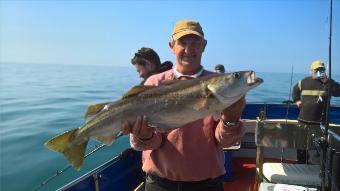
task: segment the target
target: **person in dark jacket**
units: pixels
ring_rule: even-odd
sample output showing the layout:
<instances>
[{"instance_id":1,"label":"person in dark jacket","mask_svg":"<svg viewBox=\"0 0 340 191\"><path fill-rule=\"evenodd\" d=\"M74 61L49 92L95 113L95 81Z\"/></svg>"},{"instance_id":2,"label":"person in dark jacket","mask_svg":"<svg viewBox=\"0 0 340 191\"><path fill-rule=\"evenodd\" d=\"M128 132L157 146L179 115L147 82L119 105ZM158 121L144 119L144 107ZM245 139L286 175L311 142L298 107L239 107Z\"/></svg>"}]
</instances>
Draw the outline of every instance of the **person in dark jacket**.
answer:
<instances>
[{"instance_id":1,"label":"person in dark jacket","mask_svg":"<svg viewBox=\"0 0 340 191\"><path fill-rule=\"evenodd\" d=\"M150 76L154 74L160 73L168 70L172 68L172 64L173 65L171 61L165 61L162 65L158 55L153 49L145 47L143 47L137 51L131 61L131 63L135 66L136 70L139 75L143 80L140 85L144 84L145 80Z\"/></svg>"},{"instance_id":2,"label":"person in dark jacket","mask_svg":"<svg viewBox=\"0 0 340 191\"><path fill-rule=\"evenodd\" d=\"M340 84L331 79L328 78L326 74L326 69L323 62L319 60L315 60L311 65L311 76L305 78L301 80L295 85L293 89L293 93L292 97L297 106L300 110L298 118L299 124L302 129L308 129L309 133L307 134L313 134L319 136L321 135L320 122L321 124L325 123L326 117L327 94L328 92L329 82L331 86L330 92L331 96L340 97ZM298 150L297 158L300 163L306 163L308 160L308 153L304 150ZM307 140L309 146L312 140ZM307 139L311 138L307 136Z\"/></svg>"}]
</instances>

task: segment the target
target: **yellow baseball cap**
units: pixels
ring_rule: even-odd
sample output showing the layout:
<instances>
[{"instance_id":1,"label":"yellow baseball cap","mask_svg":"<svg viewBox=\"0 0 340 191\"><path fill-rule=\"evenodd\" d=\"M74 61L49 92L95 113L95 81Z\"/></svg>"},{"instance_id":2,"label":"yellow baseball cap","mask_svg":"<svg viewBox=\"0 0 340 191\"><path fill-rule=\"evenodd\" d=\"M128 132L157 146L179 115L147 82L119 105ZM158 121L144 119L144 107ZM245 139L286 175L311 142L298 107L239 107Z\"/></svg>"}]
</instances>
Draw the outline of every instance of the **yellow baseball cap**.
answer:
<instances>
[{"instance_id":1,"label":"yellow baseball cap","mask_svg":"<svg viewBox=\"0 0 340 191\"><path fill-rule=\"evenodd\" d=\"M172 37L173 40L177 40L186 35L193 34L198 36L204 39L204 34L201 26L198 22L191 20L179 20L175 25L173 30Z\"/></svg>"},{"instance_id":2,"label":"yellow baseball cap","mask_svg":"<svg viewBox=\"0 0 340 191\"><path fill-rule=\"evenodd\" d=\"M311 68L313 70L315 70L319 68L325 68L324 63L322 61L318 60L317 60L313 62L312 61Z\"/></svg>"}]
</instances>

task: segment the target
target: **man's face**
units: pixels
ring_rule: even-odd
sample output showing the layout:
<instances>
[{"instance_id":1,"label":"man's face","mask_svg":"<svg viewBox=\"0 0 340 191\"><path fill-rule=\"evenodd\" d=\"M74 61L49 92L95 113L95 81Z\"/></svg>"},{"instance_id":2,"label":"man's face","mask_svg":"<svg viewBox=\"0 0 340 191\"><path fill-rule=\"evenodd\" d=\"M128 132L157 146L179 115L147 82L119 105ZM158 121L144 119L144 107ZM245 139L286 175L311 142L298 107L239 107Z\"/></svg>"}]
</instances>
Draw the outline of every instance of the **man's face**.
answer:
<instances>
[{"instance_id":1,"label":"man's face","mask_svg":"<svg viewBox=\"0 0 340 191\"><path fill-rule=\"evenodd\" d=\"M144 61L146 62L140 63L135 64L135 66L136 70L139 75L139 77L145 79L147 78L154 72L155 68L154 64L153 64L150 62L146 60Z\"/></svg>"},{"instance_id":2,"label":"man's face","mask_svg":"<svg viewBox=\"0 0 340 191\"><path fill-rule=\"evenodd\" d=\"M199 69L201 65L201 57L204 50L206 44L205 40L196 35L187 35L183 37L182 37L174 42L171 46L170 44L172 50L175 55L176 59L176 64L177 70L178 68L181 73L181 69L184 69L184 71L194 71Z\"/></svg>"},{"instance_id":3,"label":"man's face","mask_svg":"<svg viewBox=\"0 0 340 191\"><path fill-rule=\"evenodd\" d=\"M326 77L325 70L325 68L318 68L316 69L311 71L312 75L312 79L316 79L321 78L321 79ZM318 76L318 75L319 72L319 75L322 75L320 76Z\"/></svg>"},{"instance_id":4,"label":"man's face","mask_svg":"<svg viewBox=\"0 0 340 191\"><path fill-rule=\"evenodd\" d=\"M311 70L311 73L312 79L316 79L316 70Z\"/></svg>"}]
</instances>

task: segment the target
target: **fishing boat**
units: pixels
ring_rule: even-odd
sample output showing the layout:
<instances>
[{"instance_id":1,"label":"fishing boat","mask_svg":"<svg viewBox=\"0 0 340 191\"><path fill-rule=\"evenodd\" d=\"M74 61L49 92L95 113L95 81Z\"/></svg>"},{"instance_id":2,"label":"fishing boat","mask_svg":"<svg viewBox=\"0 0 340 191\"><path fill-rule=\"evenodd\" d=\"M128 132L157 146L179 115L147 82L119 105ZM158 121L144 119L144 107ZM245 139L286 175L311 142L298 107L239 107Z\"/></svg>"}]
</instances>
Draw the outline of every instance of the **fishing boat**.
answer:
<instances>
[{"instance_id":1,"label":"fishing boat","mask_svg":"<svg viewBox=\"0 0 340 191\"><path fill-rule=\"evenodd\" d=\"M277 191L282 190L321 190L322 186L326 186L327 190L339 190L340 186L340 141L339 137L340 131L340 106L332 106L329 113L331 124L329 129L330 145L327 160L321 161L321 165L324 164L327 172L325 178L316 180L316 184L309 186L302 182L299 184L300 179L310 179L309 171L303 172L287 172L283 175L272 175L271 180L266 177L265 166L264 162L275 162L281 164L296 165L296 150L288 148L297 147L298 143L294 142L290 145L289 141L298 139L302 140L300 136L309 131L305 131L295 136L294 132L298 129L296 120L299 109L289 103L278 104L254 103L247 104L242 116L242 121L247 132L240 143L229 148L224 148L226 173L224 176L224 186L225 190L245 191L254 190L272 190ZM132 149L127 149L114 158L75 180L58 189L60 191L98 191L117 190L122 191L139 190L143 190L143 181L145 175L142 170L141 153ZM293 185L286 183L279 184L278 176L287 177L291 176L298 180ZM320 165L298 164L297 165L301 165L316 166L316 176L320 177ZM293 175L289 173L297 173L297 175ZM280 149L272 149L276 147Z\"/></svg>"},{"instance_id":2,"label":"fishing boat","mask_svg":"<svg viewBox=\"0 0 340 191\"><path fill-rule=\"evenodd\" d=\"M290 100L280 104L256 103L247 104L245 110L243 111L241 120L246 132L240 143L228 148L224 148L226 173L223 177L224 181L224 190L233 191L315 191L319 190L326 191L340 191L340 106L330 106L330 94L328 91L328 98L326 113L326 124L319 124L323 134L318 134L314 132L309 128L301 128L297 120L299 110ZM142 164L141 153L130 148L124 151L119 155L82 176L59 188L58 191L106 191L110 190L129 191L143 191L145 174L142 170ZM296 157L296 149L315 150L316 163L307 161L305 164L298 164ZM330 22L329 55L329 78L331 78L331 49L332 15L332 0L330 0ZM34 190L38 190L47 184L50 179L40 185ZM60 170L56 175L61 175Z\"/></svg>"}]
</instances>

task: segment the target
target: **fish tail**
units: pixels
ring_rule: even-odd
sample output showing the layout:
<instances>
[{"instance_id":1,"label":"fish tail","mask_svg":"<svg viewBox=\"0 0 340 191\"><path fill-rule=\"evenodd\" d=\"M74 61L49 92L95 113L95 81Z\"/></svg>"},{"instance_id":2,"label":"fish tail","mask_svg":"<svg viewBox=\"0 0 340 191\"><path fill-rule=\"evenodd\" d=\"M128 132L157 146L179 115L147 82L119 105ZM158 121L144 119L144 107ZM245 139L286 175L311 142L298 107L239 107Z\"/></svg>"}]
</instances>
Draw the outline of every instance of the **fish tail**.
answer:
<instances>
[{"instance_id":1,"label":"fish tail","mask_svg":"<svg viewBox=\"0 0 340 191\"><path fill-rule=\"evenodd\" d=\"M83 164L83 161L88 141L89 140L85 140L79 144L80 143L75 143L72 141L78 129L73 129L57 136L45 142L44 146L50 150L62 153L65 157L72 165L75 168L79 171Z\"/></svg>"}]
</instances>

